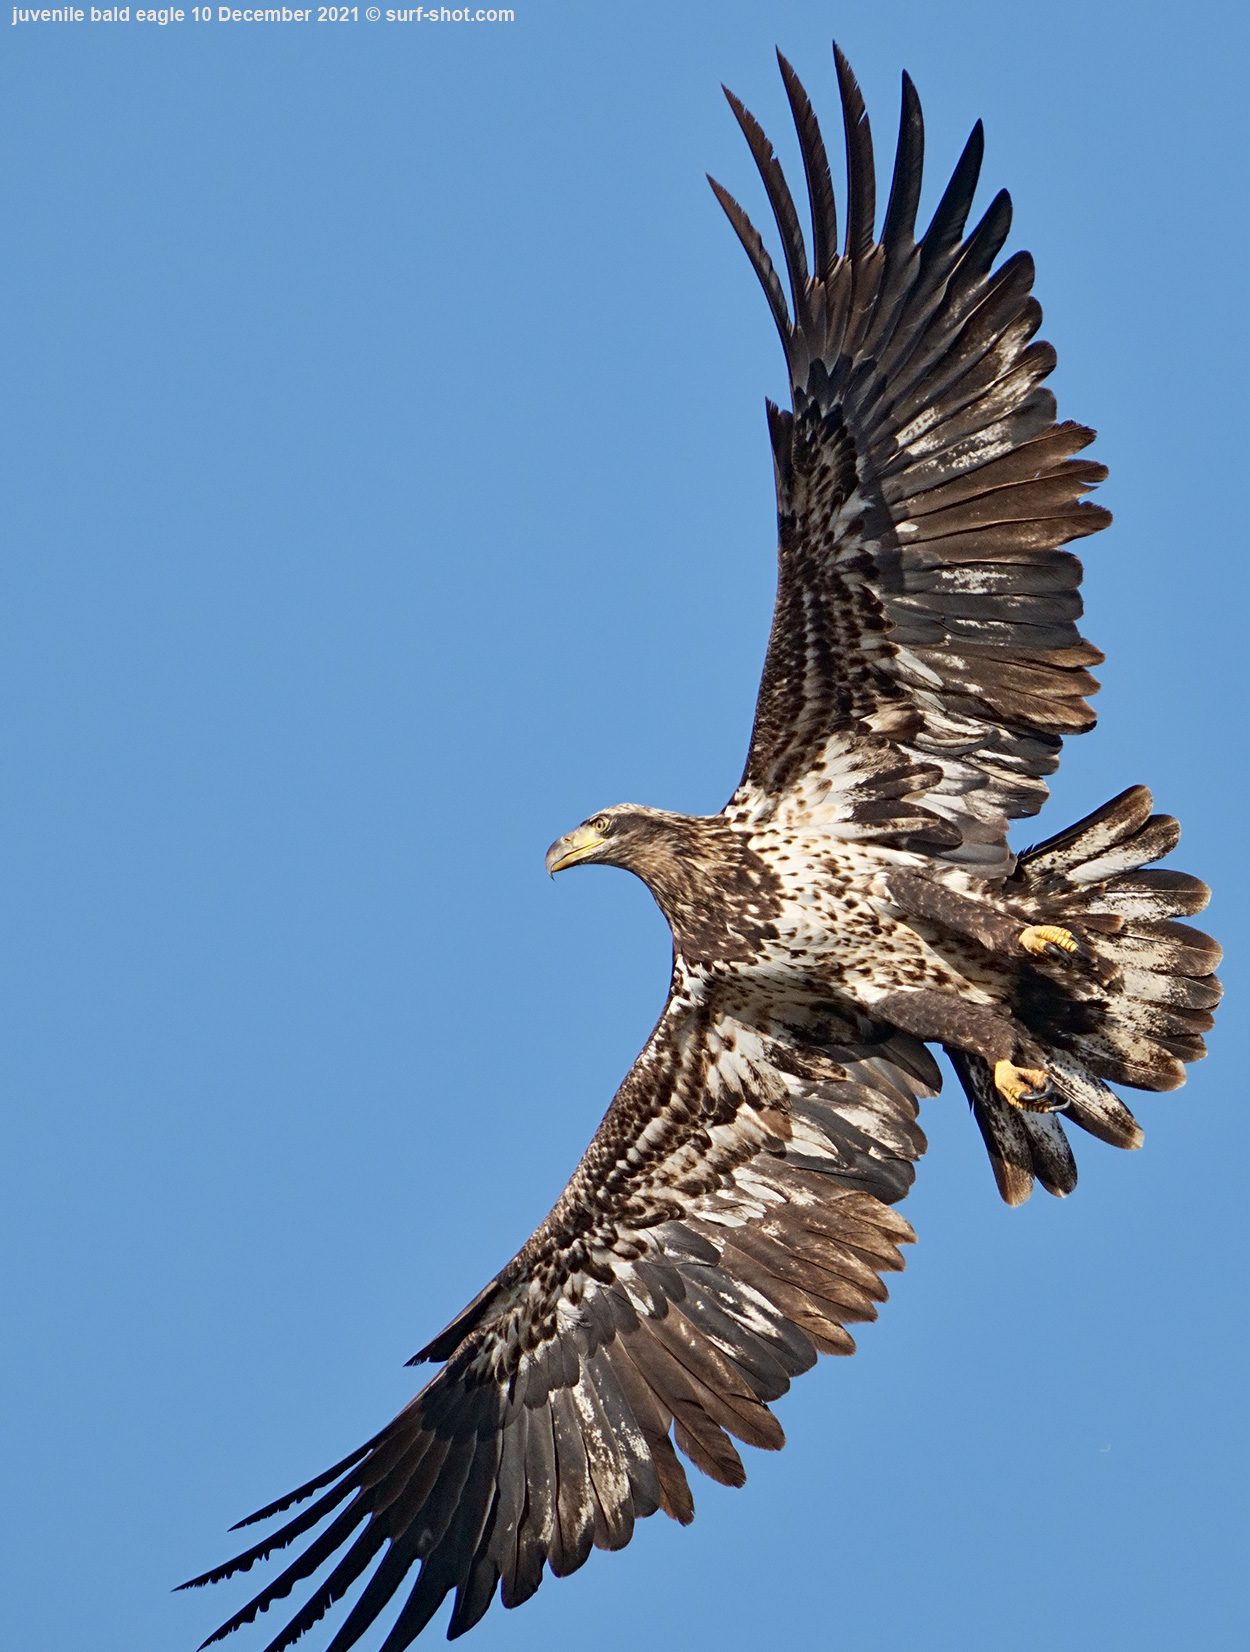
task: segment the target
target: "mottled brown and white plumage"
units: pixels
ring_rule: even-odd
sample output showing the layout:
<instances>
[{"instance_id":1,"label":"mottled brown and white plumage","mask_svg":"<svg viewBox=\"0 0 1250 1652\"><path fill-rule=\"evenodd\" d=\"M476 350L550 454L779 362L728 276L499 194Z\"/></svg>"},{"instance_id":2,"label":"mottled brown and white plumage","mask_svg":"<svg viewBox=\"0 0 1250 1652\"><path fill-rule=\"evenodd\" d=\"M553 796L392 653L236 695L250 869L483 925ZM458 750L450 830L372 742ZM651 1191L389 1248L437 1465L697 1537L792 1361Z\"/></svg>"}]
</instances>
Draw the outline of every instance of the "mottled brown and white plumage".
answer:
<instances>
[{"instance_id":1,"label":"mottled brown and white plumage","mask_svg":"<svg viewBox=\"0 0 1250 1652\"><path fill-rule=\"evenodd\" d=\"M899 141L884 219L877 232L873 151L861 95L844 57L836 53L847 158L846 224L841 240L826 148L805 91L782 58L811 204L810 242L770 145L751 115L730 95L778 223L786 286L739 205L712 183L758 274L787 354L793 409L769 408L780 528L778 596L745 774L721 815L695 818L622 804L553 844L549 866L600 861L631 869L649 885L674 932L670 1000L555 1208L513 1260L417 1358L442 1367L396 1419L335 1467L250 1518L296 1512L257 1545L193 1582L217 1582L330 1523L205 1645L249 1622L329 1562L332 1567L267 1650L287 1648L373 1567L330 1650L353 1647L401 1588L409 1591L382 1652L406 1648L452 1592L451 1635L472 1627L496 1596L513 1606L599 1548L628 1543L636 1519L660 1509L684 1523L694 1510L680 1454L722 1483L744 1479L734 1439L773 1449L783 1438L769 1405L820 1352L851 1353L849 1325L872 1318L911 1229L895 1212L923 1148L916 1103L940 1084L927 1041L951 1051L1007 1201L1074 1187L1076 1171L1061 1117L1118 1146L1138 1146L1141 1130L1107 1082L1171 1089L1198 1056L1218 993L1214 943L1174 920L1205 904L1206 886L1181 874L1142 869L1172 848L1179 832L1140 786L1019 858L1006 845L1007 822L1039 809L1064 735L1088 729L1097 651L1078 634L1080 563L1063 546L1109 521L1084 495L1105 473L1081 454L1093 432L1057 419L1028 255L997 262L1011 219L1005 192L966 230L983 147L978 124L925 233L915 232L923 140L919 101L905 76Z\"/></svg>"}]
</instances>

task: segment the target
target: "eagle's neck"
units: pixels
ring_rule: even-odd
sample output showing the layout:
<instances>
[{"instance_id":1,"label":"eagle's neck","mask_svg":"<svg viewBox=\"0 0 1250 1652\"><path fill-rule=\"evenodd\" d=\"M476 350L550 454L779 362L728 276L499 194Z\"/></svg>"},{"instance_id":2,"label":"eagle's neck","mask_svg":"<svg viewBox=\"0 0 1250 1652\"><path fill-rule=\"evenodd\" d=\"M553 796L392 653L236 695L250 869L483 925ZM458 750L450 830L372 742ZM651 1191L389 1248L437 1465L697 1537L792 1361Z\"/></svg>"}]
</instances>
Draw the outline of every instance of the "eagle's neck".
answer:
<instances>
[{"instance_id":1,"label":"eagle's neck","mask_svg":"<svg viewBox=\"0 0 1250 1652\"><path fill-rule=\"evenodd\" d=\"M630 867L648 886L669 923L677 952L690 966L742 961L757 954L760 941L775 936L775 920L780 907L780 888L776 876L723 816L665 816L664 830L652 836L631 859Z\"/></svg>"}]
</instances>

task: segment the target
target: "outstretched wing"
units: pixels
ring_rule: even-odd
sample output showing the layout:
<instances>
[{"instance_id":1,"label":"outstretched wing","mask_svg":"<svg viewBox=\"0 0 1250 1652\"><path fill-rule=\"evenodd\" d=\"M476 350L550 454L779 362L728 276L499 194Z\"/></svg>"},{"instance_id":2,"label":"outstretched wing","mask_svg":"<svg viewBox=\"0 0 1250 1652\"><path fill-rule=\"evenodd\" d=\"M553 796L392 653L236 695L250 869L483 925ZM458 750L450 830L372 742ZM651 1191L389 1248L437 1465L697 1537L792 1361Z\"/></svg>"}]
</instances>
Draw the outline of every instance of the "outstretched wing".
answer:
<instances>
[{"instance_id":1,"label":"outstretched wing","mask_svg":"<svg viewBox=\"0 0 1250 1652\"><path fill-rule=\"evenodd\" d=\"M1074 458L1094 432L1056 419L1055 399L1042 383L1056 363L1053 348L1035 338L1041 319L1030 256L1019 252L994 268L1010 224L1010 198L1000 191L974 229L964 235L984 147L977 123L927 230L916 238L924 130L915 89L904 75L901 128L888 205L877 237L873 146L861 94L843 55L835 48L847 153L847 222L841 251L828 158L810 101L788 63L778 55L800 142L812 214L811 262L792 196L769 142L748 110L727 93L760 171L780 234L793 312L761 238L734 198L710 179L761 281L786 352L794 411L768 410L777 472L780 535L778 595L748 760L731 810L897 827L890 801L905 795L939 818L929 843L990 874L1006 871L1005 819L1037 812L1064 736L1095 721L1085 698L1098 686L1087 669L1103 657L1078 634L1080 562L1060 546L1107 524L1108 512L1081 499L1106 474L1102 465Z\"/></svg>"},{"instance_id":2,"label":"outstretched wing","mask_svg":"<svg viewBox=\"0 0 1250 1652\"><path fill-rule=\"evenodd\" d=\"M782 1430L768 1406L820 1352L852 1353L848 1323L872 1318L886 1293L879 1275L902 1265L897 1246L912 1234L889 1206L907 1191L924 1142L916 1122L916 1096L933 1093L939 1077L926 1051L900 1036L849 1025L829 1003L786 1006L783 1020L728 986L709 994L676 977L669 1005L553 1211L510 1264L417 1359L448 1362L387 1428L333 1468L250 1518L259 1522L315 1498L266 1539L192 1583L216 1582L256 1563L334 1516L296 1559L203 1644L210 1645L256 1617L337 1555L337 1563L267 1650L288 1648L377 1561L376 1569L330 1645L333 1652L353 1646L415 1569L415 1581L381 1652L406 1648L454 1589L449 1635L461 1634L484 1614L498 1588L505 1606L519 1604L538 1588L546 1564L556 1576L576 1570L594 1547L619 1548L629 1541L635 1520L660 1508L684 1524L694 1515L690 1489L674 1447L721 1483L741 1484L745 1473L731 1437L770 1449L783 1444Z\"/></svg>"}]
</instances>

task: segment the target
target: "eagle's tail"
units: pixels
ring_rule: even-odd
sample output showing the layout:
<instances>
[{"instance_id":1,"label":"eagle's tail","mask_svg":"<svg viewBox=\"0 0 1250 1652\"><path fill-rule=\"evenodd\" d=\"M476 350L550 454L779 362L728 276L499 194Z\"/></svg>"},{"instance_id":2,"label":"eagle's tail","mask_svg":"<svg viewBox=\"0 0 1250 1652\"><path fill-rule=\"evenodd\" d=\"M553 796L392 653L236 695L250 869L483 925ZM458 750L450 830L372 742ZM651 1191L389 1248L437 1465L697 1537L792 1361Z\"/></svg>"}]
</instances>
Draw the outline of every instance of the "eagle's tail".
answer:
<instances>
[{"instance_id":1,"label":"eagle's tail","mask_svg":"<svg viewBox=\"0 0 1250 1652\"><path fill-rule=\"evenodd\" d=\"M1070 1120L1113 1145L1133 1149L1143 1142L1142 1128L1105 1081L1149 1091L1173 1090L1185 1082L1185 1063L1201 1059L1221 988L1213 973L1222 951L1207 935L1175 919L1200 912L1210 898L1206 884L1181 872L1146 869L1176 846L1181 831L1173 817L1153 814L1150 790L1141 785L1127 790L1075 825L1022 854L1007 891L1016 910L1035 915L1035 923L1068 930L1084 955L1073 959L1043 957L1023 977L1016 1006L1019 1019L1045 1049L1048 1075L1066 1106L1062 1113L1028 1113L1009 1105L995 1089L988 1067L976 1057L955 1060L987 1146L1000 1191L1009 1204L1027 1199L1035 1175L1050 1192L1065 1194L1076 1184L1075 1163L1060 1120Z\"/></svg>"}]
</instances>

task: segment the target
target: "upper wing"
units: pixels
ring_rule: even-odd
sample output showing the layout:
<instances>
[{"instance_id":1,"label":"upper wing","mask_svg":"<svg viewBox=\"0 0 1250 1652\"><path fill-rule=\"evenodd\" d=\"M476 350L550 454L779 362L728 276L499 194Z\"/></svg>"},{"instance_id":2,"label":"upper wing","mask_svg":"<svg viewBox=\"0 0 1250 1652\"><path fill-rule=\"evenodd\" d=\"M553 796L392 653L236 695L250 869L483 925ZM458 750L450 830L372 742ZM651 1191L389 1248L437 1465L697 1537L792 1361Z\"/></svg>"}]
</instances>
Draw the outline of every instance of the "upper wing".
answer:
<instances>
[{"instance_id":1,"label":"upper wing","mask_svg":"<svg viewBox=\"0 0 1250 1652\"><path fill-rule=\"evenodd\" d=\"M1095 721L1085 697L1097 687L1087 668L1103 657L1078 634L1080 562L1058 547L1107 524L1109 513L1080 499L1106 472L1102 465L1073 458L1094 432L1056 419L1055 397L1041 384L1056 363L1052 346L1034 339L1041 320L1030 256L1020 252L993 268L1010 226L1010 198L1000 191L974 230L963 236L983 155L981 126L975 127L928 228L917 240L915 218L921 182L923 125L915 89L904 75L901 129L888 206L878 240L872 142L862 97L844 57L835 49L847 148L848 221L841 252L828 159L809 100L785 58L779 60L800 140L812 215L811 265L793 199L767 138L738 100L727 94L758 165L780 233L794 314L759 235L733 197L710 179L763 285L787 355L794 412L769 408L779 499L779 585L746 773L731 806L751 812L888 822L881 798L923 798L954 858L1005 871L1005 818L1037 812L1064 733L1083 731ZM849 768L856 775L857 804L840 778ZM883 776L875 796L867 778L874 768Z\"/></svg>"},{"instance_id":2,"label":"upper wing","mask_svg":"<svg viewBox=\"0 0 1250 1652\"><path fill-rule=\"evenodd\" d=\"M671 1439L692 1462L723 1483L741 1484L745 1473L730 1436L770 1449L784 1442L768 1403L823 1352L853 1352L845 1323L872 1318L886 1293L878 1275L902 1265L896 1245L911 1238L910 1227L887 1206L907 1192L923 1142L915 1102L939 1083L931 1057L910 1040L848 1025L827 1002L787 1007L785 1023L724 987L711 996L676 977L669 1005L553 1211L510 1264L418 1358L448 1362L386 1429L330 1470L250 1518L259 1521L322 1493L274 1534L193 1583L216 1582L259 1561L339 1511L295 1561L203 1644L208 1645L253 1619L341 1550L337 1564L267 1650L290 1647L381 1555L380 1563L330 1645L337 1652L354 1645L417 1565L421 1568L382 1652L401 1652L454 1589L450 1636L472 1627L499 1588L505 1605L516 1605L537 1590L545 1563L559 1576L583 1564L592 1545L616 1549L629 1541L635 1519L661 1509L684 1523L693 1517L691 1493Z\"/></svg>"}]
</instances>

